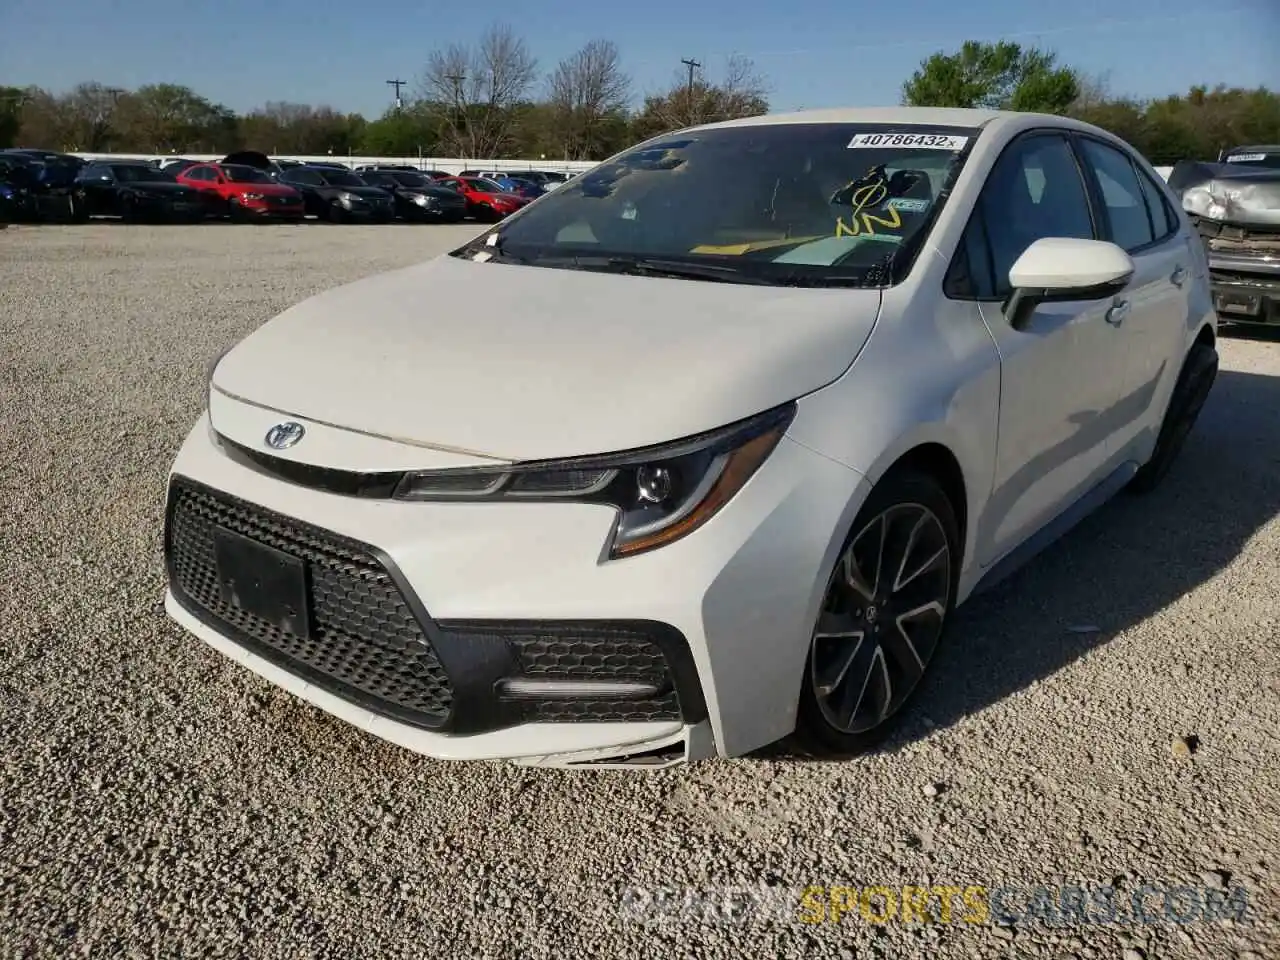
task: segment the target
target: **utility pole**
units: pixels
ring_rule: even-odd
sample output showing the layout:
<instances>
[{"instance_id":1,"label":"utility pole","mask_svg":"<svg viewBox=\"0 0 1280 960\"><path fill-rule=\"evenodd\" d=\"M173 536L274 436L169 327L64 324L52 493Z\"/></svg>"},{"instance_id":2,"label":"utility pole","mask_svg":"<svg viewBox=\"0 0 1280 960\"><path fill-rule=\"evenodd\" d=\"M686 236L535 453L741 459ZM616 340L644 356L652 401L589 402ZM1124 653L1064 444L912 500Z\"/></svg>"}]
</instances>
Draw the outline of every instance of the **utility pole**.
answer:
<instances>
[{"instance_id":1,"label":"utility pole","mask_svg":"<svg viewBox=\"0 0 1280 960\"><path fill-rule=\"evenodd\" d=\"M451 82L453 86L455 113L454 126L459 148L463 148L461 127L459 126L458 121L461 117L462 113L461 98L461 84L465 81L466 76L462 74L451 74L444 77Z\"/></svg>"},{"instance_id":2,"label":"utility pole","mask_svg":"<svg viewBox=\"0 0 1280 960\"><path fill-rule=\"evenodd\" d=\"M701 63L691 58L681 59L681 63L688 68L688 82L687 91L689 118L690 126L695 122L694 101L694 84L695 70L701 67Z\"/></svg>"},{"instance_id":3,"label":"utility pole","mask_svg":"<svg viewBox=\"0 0 1280 960\"><path fill-rule=\"evenodd\" d=\"M407 82L399 79L385 81L387 85L392 86L395 92L395 108L399 111L402 107L402 102L400 94L401 87L407 85Z\"/></svg>"}]
</instances>

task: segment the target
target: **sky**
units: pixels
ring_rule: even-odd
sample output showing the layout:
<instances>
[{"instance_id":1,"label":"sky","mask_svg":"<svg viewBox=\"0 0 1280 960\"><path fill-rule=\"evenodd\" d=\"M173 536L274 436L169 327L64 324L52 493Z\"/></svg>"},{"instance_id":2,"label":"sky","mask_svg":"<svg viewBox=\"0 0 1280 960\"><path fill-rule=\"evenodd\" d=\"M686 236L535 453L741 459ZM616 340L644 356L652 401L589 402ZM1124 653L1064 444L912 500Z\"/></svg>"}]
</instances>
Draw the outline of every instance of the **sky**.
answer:
<instances>
[{"instance_id":1,"label":"sky","mask_svg":"<svg viewBox=\"0 0 1280 960\"><path fill-rule=\"evenodd\" d=\"M160 82L179 83L240 112L279 99L380 115L393 101L386 79L408 79L412 91L430 51L453 42L472 44L494 20L508 24L525 40L544 73L591 38L613 39L638 97L670 86L686 57L701 61L713 83L732 54L749 56L767 81L772 110L897 104L903 82L930 52L955 49L965 40L1008 39L1055 50L1063 63L1106 79L1110 92L1146 98L1184 92L1193 84L1280 88L1280 0L1072 0L1038 3L1015 0L827 0L650 0L630 4L563 0L509 0L497 5L393 0L364 4L318 0L215 0L211 3L153 0L0 0L0 84L36 85L59 92L89 79L125 88Z\"/></svg>"}]
</instances>

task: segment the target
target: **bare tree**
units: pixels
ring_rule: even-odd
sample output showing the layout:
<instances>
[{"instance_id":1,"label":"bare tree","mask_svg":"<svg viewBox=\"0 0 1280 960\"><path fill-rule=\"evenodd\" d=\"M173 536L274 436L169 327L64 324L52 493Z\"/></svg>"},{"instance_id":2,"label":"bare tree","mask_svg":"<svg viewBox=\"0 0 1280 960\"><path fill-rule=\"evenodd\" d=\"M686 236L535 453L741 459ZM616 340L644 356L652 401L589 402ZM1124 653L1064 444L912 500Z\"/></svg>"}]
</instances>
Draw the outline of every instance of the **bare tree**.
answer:
<instances>
[{"instance_id":1,"label":"bare tree","mask_svg":"<svg viewBox=\"0 0 1280 960\"><path fill-rule=\"evenodd\" d=\"M110 145L113 126L119 102L125 91L94 82L78 84L71 92L60 98L60 110L63 127L63 137L83 151L102 151Z\"/></svg>"},{"instance_id":2,"label":"bare tree","mask_svg":"<svg viewBox=\"0 0 1280 960\"><path fill-rule=\"evenodd\" d=\"M625 123L625 112L630 102L630 79L622 70L619 48L611 41L597 39L590 41L574 54L559 63L548 79L548 100L555 135L562 143L566 159L588 159L604 152L603 145L616 140L616 131L605 129L612 121Z\"/></svg>"},{"instance_id":3,"label":"bare tree","mask_svg":"<svg viewBox=\"0 0 1280 960\"><path fill-rule=\"evenodd\" d=\"M718 85L719 100L714 105L719 120L758 115L768 111L767 95L769 91L765 79L757 70L753 61L744 56L735 54L728 58L721 81Z\"/></svg>"},{"instance_id":4,"label":"bare tree","mask_svg":"<svg viewBox=\"0 0 1280 960\"><path fill-rule=\"evenodd\" d=\"M727 59L723 76L719 83L710 83L701 69L695 71L692 86L686 76L677 72L670 87L665 93L646 96L644 104L634 122L635 132L642 137L694 125L763 114L768 111L767 85L751 60L741 55L732 55Z\"/></svg>"},{"instance_id":5,"label":"bare tree","mask_svg":"<svg viewBox=\"0 0 1280 960\"><path fill-rule=\"evenodd\" d=\"M429 57L420 86L422 98L435 106L442 119L441 146L456 149L461 157L486 158L495 156L510 144L518 121L516 110L525 100L537 74L537 61L509 26L496 25L488 28L474 50L457 43L433 52Z\"/></svg>"}]
</instances>

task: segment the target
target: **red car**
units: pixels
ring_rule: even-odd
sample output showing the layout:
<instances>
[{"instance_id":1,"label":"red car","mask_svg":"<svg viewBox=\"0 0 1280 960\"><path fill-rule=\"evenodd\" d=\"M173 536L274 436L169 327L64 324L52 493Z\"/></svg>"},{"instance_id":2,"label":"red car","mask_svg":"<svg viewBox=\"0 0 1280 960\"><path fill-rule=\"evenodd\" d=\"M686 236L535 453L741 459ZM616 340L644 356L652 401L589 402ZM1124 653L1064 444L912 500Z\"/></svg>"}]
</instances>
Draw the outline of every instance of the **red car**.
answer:
<instances>
[{"instance_id":1,"label":"red car","mask_svg":"<svg viewBox=\"0 0 1280 960\"><path fill-rule=\"evenodd\" d=\"M518 195L504 191L498 184L483 178L473 177L450 177L439 178L438 183L456 190L467 199L467 214L481 220L498 221L520 209L531 201Z\"/></svg>"},{"instance_id":2,"label":"red car","mask_svg":"<svg viewBox=\"0 0 1280 960\"><path fill-rule=\"evenodd\" d=\"M201 191L208 201L212 212L229 215L232 219L273 218L301 220L306 213L302 195L291 187L278 183L267 173L250 166L235 164L202 163L189 167L176 176L178 182Z\"/></svg>"}]
</instances>

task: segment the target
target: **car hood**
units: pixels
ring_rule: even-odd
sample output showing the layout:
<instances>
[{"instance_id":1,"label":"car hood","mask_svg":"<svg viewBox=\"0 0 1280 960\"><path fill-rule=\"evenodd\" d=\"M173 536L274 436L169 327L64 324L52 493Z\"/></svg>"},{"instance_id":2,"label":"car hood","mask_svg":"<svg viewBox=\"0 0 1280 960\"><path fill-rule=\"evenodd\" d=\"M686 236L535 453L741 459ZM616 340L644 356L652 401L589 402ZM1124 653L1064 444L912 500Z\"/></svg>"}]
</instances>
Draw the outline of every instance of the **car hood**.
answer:
<instances>
[{"instance_id":1,"label":"car hood","mask_svg":"<svg viewBox=\"0 0 1280 960\"><path fill-rule=\"evenodd\" d=\"M344 192L368 198L378 198L387 199L389 192L381 188L370 186L343 186L327 185L327 189L331 190L338 193Z\"/></svg>"},{"instance_id":2,"label":"car hood","mask_svg":"<svg viewBox=\"0 0 1280 960\"><path fill-rule=\"evenodd\" d=\"M143 192L161 194L175 194L182 195L194 193L194 188L181 183L177 183L166 181L134 181L120 184L123 187Z\"/></svg>"},{"instance_id":3,"label":"car hood","mask_svg":"<svg viewBox=\"0 0 1280 960\"><path fill-rule=\"evenodd\" d=\"M470 261L446 256L330 290L292 307L259 328L220 360L212 384L220 392L278 412L404 443L502 460L520 461L603 453L670 441L718 427L786 402L826 385L844 373L871 332L881 303L879 290L778 288L676 279L640 277Z\"/></svg>"},{"instance_id":4,"label":"car hood","mask_svg":"<svg viewBox=\"0 0 1280 960\"><path fill-rule=\"evenodd\" d=\"M1183 209L1194 216L1218 222L1248 227L1260 226L1273 229L1280 226L1280 170L1235 163L1208 164L1183 161L1170 173L1169 184L1180 195Z\"/></svg>"}]
</instances>

